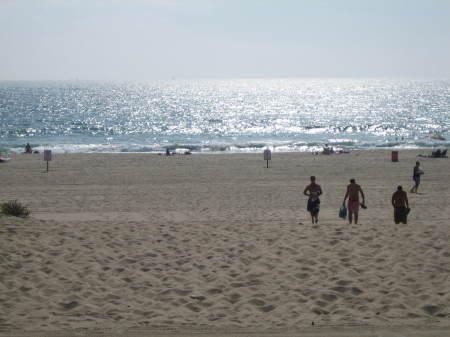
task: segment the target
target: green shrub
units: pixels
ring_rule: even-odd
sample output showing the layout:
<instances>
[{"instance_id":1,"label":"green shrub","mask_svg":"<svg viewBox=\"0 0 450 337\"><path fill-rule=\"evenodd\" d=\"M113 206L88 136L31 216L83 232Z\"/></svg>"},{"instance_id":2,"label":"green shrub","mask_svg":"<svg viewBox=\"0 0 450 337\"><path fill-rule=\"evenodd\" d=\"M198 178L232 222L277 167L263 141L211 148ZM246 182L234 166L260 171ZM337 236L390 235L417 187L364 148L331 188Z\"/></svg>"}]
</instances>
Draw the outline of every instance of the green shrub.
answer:
<instances>
[{"instance_id":1,"label":"green shrub","mask_svg":"<svg viewBox=\"0 0 450 337\"><path fill-rule=\"evenodd\" d=\"M25 218L28 217L31 212L24 206L19 202L17 200L13 200L0 204L0 206L1 212L6 215L14 216L19 217Z\"/></svg>"}]
</instances>

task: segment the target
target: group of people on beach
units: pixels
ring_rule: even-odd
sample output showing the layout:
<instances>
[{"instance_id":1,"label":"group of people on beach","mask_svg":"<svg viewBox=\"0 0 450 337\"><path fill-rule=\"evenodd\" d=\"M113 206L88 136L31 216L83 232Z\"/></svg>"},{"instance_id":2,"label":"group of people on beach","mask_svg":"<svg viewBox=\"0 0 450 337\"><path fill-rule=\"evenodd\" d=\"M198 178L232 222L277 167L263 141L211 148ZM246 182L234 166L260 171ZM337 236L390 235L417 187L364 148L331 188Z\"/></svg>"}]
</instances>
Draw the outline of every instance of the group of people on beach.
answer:
<instances>
[{"instance_id":1,"label":"group of people on beach","mask_svg":"<svg viewBox=\"0 0 450 337\"><path fill-rule=\"evenodd\" d=\"M350 225L354 220L354 224L358 224L359 207L367 208L365 204L365 195L360 185L356 183L356 179L352 178L347 188L342 204L344 207L347 199L348 218ZM317 224L320 207L320 197L323 193L320 185L316 183L316 176L310 176L310 184L306 186L303 192L308 198L307 205L307 211L310 213L313 224ZM394 222L397 224L401 223L406 224L407 222L407 216L410 210L407 194L399 184L391 199L391 203L394 209ZM420 168L420 162L417 161L413 171L414 186L410 190L411 193L418 193L418 189L420 184L420 178L424 173Z\"/></svg>"}]
</instances>

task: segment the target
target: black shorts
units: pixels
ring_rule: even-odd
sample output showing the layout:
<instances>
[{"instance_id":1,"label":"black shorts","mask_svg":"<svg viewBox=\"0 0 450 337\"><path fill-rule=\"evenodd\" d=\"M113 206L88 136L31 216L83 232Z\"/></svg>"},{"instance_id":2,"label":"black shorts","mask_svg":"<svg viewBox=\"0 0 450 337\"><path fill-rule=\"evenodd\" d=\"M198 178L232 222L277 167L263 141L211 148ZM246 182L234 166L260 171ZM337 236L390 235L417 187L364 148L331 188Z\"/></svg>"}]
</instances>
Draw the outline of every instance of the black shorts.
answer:
<instances>
[{"instance_id":1,"label":"black shorts","mask_svg":"<svg viewBox=\"0 0 450 337\"><path fill-rule=\"evenodd\" d=\"M314 199L308 199L307 206L307 211L311 213L311 215L316 215L319 213L320 209L320 199L318 198Z\"/></svg>"},{"instance_id":2,"label":"black shorts","mask_svg":"<svg viewBox=\"0 0 450 337\"><path fill-rule=\"evenodd\" d=\"M397 224L401 222L401 223L406 224L407 222L407 216L409 212L409 210L405 207L398 207L394 208L394 222Z\"/></svg>"}]
</instances>

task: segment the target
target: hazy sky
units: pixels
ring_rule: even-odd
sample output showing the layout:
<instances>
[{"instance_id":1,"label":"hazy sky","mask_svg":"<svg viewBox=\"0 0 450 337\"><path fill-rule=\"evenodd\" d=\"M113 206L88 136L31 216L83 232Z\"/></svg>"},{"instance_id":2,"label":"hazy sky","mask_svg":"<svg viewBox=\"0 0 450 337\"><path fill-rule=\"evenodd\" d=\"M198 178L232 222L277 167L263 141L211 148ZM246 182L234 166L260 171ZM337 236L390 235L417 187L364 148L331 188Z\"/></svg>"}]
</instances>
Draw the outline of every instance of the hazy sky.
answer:
<instances>
[{"instance_id":1,"label":"hazy sky","mask_svg":"<svg viewBox=\"0 0 450 337\"><path fill-rule=\"evenodd\" d=\"M400 77L404 76L450 78L450 0L199 0L0 0L0 80L51 80L55 79L108 80L142 80L182 78L315 77Z\"/></svg>"}]
</instances>

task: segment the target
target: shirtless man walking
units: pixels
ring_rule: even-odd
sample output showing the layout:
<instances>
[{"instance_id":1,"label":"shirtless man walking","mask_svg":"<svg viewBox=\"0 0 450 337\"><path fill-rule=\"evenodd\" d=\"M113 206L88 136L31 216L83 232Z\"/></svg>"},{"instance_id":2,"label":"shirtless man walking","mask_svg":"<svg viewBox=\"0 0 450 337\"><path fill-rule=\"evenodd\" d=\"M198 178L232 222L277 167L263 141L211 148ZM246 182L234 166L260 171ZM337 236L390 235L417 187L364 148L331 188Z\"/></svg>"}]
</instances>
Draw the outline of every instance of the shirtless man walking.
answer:
<instances>
[{"instance_id":1,"label":"shirtless man walking","mask_svg":"<svg viewBox=\"0 0 450 337\"><path fill-rule=\"evenodd\" d=\"M409 212L409 204L408 200L407 193L403 190L401 185L399 185L396 192L392 195L392 205L394 208L394 221L397 225L401 222L404 224L408 223L407 222L407 216Z\"/></svg>"},{"instance_id":2,"label":"shirtless man walking","mask_svg":"<svg viewBox=\"0 0 450 337\"><path fill-rule=\"evenodd\" d=\"M318 215L320 208L320 201L319 197L322 193L322 189L321 189L320 185L316 184L315 181L316 180L315 176L311 176L310 178L311 182L304 190L304 195L308 196L307 209L307 211L309 211L311 215L312 223L318 223Z\"/></svg>"},{"instance_id":3,"label":"shirtless man walking","mask_svg":"<svg viewBox=\"0 0 450 337\"><path fill-rule=\"evenodd\" d=\"M354 215L354 223L357 224L358 222L358 216L360 203L359 200L359 195L361 193L363 209L365 202L365 197L362 189L360 185L355 183L355 179L351 178L349 186L348 184L347 189L344 199L343 203L345 206L345 202L348 197L348 204L349 222L351 225Z\"/></svg>"}]
</instances>

